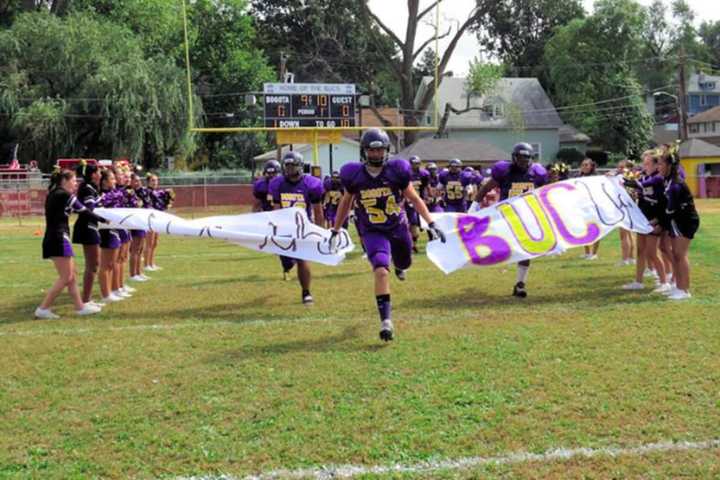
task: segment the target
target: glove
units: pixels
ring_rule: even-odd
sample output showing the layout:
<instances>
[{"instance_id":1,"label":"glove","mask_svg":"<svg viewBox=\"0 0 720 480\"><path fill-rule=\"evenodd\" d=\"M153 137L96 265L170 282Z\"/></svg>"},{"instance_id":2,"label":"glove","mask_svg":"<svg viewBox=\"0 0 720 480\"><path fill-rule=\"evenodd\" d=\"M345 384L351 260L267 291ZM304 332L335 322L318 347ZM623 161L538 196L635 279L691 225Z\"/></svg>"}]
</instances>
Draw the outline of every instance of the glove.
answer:
<instances>
[{"instance_id":1,"label":"glove","mask_svg":"<svg viewBox=\"0 0 720 480\"><path fill-rule=\"evenodd\" d=\"M329 241L329 246L330 252L334 254L338 252L339 249L340 239L339 231L332 229L331 231L331 235Z\"/></svg>"},{"instance_id":2,"label":"glove","mask_svg":"<svg viewBox=\"0 0 720 480\"><path fill-rule=\"evenodd\" d=\"M436 226L435 222L431 222L428 226L428 230L433 238L433 240L436 239L440 239L441 242L444 243L446 242L446 238L444 233Z\"/></svg>"}]
</instances>

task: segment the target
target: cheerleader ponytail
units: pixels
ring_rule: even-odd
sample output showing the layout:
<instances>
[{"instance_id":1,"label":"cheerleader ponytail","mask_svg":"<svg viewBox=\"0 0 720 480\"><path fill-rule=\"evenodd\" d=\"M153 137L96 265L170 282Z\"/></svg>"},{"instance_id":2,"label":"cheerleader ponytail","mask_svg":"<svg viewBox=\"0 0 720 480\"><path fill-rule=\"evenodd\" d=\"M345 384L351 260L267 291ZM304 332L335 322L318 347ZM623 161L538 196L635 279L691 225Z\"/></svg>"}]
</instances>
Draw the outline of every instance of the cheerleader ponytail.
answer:
<instances>
[{"instance_id":1,"label":"cheerleader ponytail","mask_svg":"<svg viewBox=\"0 0 720 480\"><path fill-rule=\"evenodd\" d=\"M59 166L56 165L53 170L50 179L48 190L50 192L61 186L63 180L69 180L76 175L73 171L67 169L63 169Z\"/></svg>"}]
</instances>

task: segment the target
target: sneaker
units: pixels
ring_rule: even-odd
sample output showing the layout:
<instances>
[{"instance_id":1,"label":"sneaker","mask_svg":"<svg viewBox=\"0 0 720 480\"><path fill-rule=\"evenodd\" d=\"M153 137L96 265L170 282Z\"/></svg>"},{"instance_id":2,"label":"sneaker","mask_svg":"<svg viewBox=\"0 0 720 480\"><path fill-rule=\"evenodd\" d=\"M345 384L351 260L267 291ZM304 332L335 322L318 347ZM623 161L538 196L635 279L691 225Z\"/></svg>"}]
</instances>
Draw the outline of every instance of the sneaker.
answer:
<instances>
[{"instance_id":1,"label":"sneaker","mask_svg":"<svg viewBox=\"0 0 720 480\"><path fill-rule=\"evenodd\" d=\"M664 283L657 286L658 287L653 290L653 293L659 293L661 294L669 292L672 290L672 286L668 283Z\"/></svg>"},{"instance_id":2,"label":"sneaker","mask_svg":"<svg viewBox=\"0 0 720 480\"><path fill-rule=\"evenodd\" d=\"M140 274L130 277L129 280L131 280L137 282L146 282L150 278Z\"/></svg>"},{"instance_id":3,"label":"sneaker","mask_svg":"<svg viewBox=\"0 0 720 480\"><path fill-rule=\"evenodd\" d=\"M133 287L132 287L125 285L127 286L121 287L121 291L122 290L127 293L132 293L136 292L136 289Z\"/></svg>"},{"instance_id":4,"label":"sneaker","mask_svg":"<svg viewBox=\"0 0 720 480\"><path fill-rule=\"evenodd\" d=\"M591 260L589 261L597 260L599 258L597 254L591 254L587 256L586 255L586 260Z\"/></svg>"},{"instance_id":5,"label":"sneaker","mask_svg":"<svg viewBox=\"0 0 720 480\"><path fill-rule=\"evenodd\" d=\"M105 303L118 302L124 300L124 297L121 297L117 295L113 292L112 292L106 297L102 298L102 302Z\"/></svg>"},{"instance_id":6,"label":"sneaker","mask_svg":"<svg viewBox=\"0 0 720 480\"><path fill-rule=\"evenodd\" d=\"M153 271L158 271L163 270L163 267L158 266L156 265L152 265L153 269Z\"/></svg>"},{"instance_id":7,"label":"sneaker","mask_svg":"<svg viewBox=\"0 0 720 480\"><path fill-rule=\"evenodd\" d=\"M406 275L405 271L397 268L395 270L395 274L397 278L401 281L405 281L406 279Z\"/></svg>"},{"instance_id":8,"label":"sneaker","mask_svg":"<svg viewBox=\"0 0 720 480\"><path fill-rule=\"evenodd\" d=\"M60 318L58 314L53 313L50 309L43 309L39 307L35 309L34 316L37 319L56 319Z\"/></svg>"},{"instance_id":9,"label":"sneaker","mask_svg":"<svg viewBox=\"0 0 720 480\"><path fill-rule=\"evenodd\" d=\"M524 282L517 282L514 287L512 295L521 298L526 298L527 296L527 291L526 291Z\"/></svg>"},{"instance_id":10,"label":"sneaker","mask_svg":"<svg viewBox=\"0 0 720 480\"><path fill-rule=\"evenodd\" d=\"M303 305L309 306L314 304L314 300L311 294L307 294L302 297L302 301Z\"/></svg>"},{"instance_id":11,"label":"sneaker","mask_svg":"<svg viewBox=\"0 0 720 480\"><path fill-rule=\"evenodd\" d=\"M675 294L679 292L680 290L675 287L675 286L671 284L671 289L665 292L662 292L662 294L669 297L670 296Z\"/></svg>"},{"instance_id":12,"label":"sneaker","mask_svg":"<svg viewBox=\"0 0 720 480\"><path fill-rule=\"evenodd\" d=\"M587 254L583 254L578 257L581 259L589 259L587 258L591 255Z\"/></svg>"},{"instance_id":13,"label":"sneaker","mask_svg":"<svg viewBox=\"0 0 720 480\"><path fill-rule=\"evenodd\" d=\"M648 269L646 269L643 274L643 277L648 278L657 278L658 276L656 271Z\"/></svg>"},{"instance_id":14,"label":"sneaker","mask_svg":"<svg viewBox=\"0 0 720 480\"><path fill-rule=\"evenodd\" d=\"M85 303L91 305L98 307L99 308L102 308L107 305L106 304L101 302L96 302L91 300Z\"/></svg>"},{"instance_id":15,"label":"sneaker","mask_svg":"<svg viewBox=\"0 0 720 480\"><path fill-rule=\"evenodd\" d=\"M82 309L78 310L76 310L76 314L82 316L95 314L101 312L102 309L100 307L92 305L88 303L85 303Z\"/></svg>"},{"instance_id":16,"label":"sneaker","mask_svg":"<svg viewBox=\"0 0 720 480\"><path fill-rule=\"evenodd\" d=\"M122 298L128 298L132 297L132 294L119 289L115 291L112 292L117 296L118 296Z\"/></svg>"},{"instance_id":17,"label":"sneaker","mask_svg":"<svg viewBox=\"0 0 720 480\"><path fill-rule=\"evenodd\" d=\"M632 258L627 260L629 266L630 265L636 265L636 259Z\"/></svg>"},{"instance_id":18,"label":"sneaker","mask_svg":"<svg viewBox=\"0 0 720 480\"><path fill-rule=\"evenodd\" d=\"M645 288L643 283L637 282L638 281L633 281L633 282L626 284L621 287L624 290L631 290L629 291L638 290L642 290Z\"/></svg>"},{"instance_id":19,"label":"sneaker","mask_svg":"<svg viewBox=\"0 0 720 480\"><path fill-rule=\"evenodd\" d=\"M362 257L360 257L364 260L367 260L368 256L367 257L367 253L363 253Z\"/></svg>"},{"instance_id":20,"label":"sneaker","mask_svg":"<svg viewBox=\"0 0 720 480\"><path fill-rule=\"evenodd\" d=\"M691 298L691 294L687 291L676 289L674 293L668 296L667 298L671 300L683 300Z\"/></svg>"},{"instance_id":21,"label":"sneaker","mask_svg":"<svg viewBox=\"0 0 720 480\"><path fill-rule=\"evenodd\" d=\"M381 328L379 333L380 339L386 342L393 340L394 334L393 324L390 319L386 319L381 322Z\"/></svg>"}]
</instances>

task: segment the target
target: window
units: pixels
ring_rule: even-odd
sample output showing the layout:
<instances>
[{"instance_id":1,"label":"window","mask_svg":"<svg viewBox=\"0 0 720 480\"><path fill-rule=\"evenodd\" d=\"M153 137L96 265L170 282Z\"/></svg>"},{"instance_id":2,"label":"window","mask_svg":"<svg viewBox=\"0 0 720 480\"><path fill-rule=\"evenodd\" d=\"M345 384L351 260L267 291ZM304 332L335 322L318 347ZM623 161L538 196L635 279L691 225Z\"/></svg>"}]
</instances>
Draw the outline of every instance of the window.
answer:
<instances>
[{"instance_id":1,"label":"window","mask_svg":"<svg viewBox=\"0 0 720 480\"><path fill-rule=\"evenodd\" d=\"M699 129L698 124L690 124L689 127L690 133L699 133Z\"/></svg>"},{"instance_id":2,"label":"window","mask_svg":"<svg viewBox=\"0 0 720 480\"><path fill-rule=\"evenodd\" d=\"M535 153L535 160L539 162L542 158L542 144L540 143L531 143L530 145L532 146Z\"/></svg>"},{"instance_id":3,"label":"window","mask_svg":"<svg viewBox=\"0 0 720 480\"><path fill-rule=\"evenodd\" d=\"M707 100L707 96L705 95L700 95L700 106L705 106L708 104Z\"/></svg>"},{"instance_id":4,"label":"window","mask_svg":"<svg viewBox=\"0 0 720 480\"><path fill-rule=\"evenodd\" d=\"M717 122L712 122L711 124L711 128L713 133L716 132L716 126Z\"/></svg>"}]
</instances>

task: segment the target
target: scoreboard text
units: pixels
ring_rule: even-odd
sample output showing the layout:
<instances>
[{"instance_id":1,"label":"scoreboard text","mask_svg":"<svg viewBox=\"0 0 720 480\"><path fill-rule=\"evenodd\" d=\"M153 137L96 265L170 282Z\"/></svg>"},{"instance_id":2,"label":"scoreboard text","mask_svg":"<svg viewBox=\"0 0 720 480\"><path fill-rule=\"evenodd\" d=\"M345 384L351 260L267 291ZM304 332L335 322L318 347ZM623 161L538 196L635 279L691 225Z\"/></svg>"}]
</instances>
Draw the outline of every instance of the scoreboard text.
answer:
<instances>
[{"instance_id":1,"label":"scoreboard text","mask_svg":"<svg viewBox=\"0 0 720 480\"><path fill-rule=\"evenodd\" d=\"M301 127L331 128L355 126L355 95L295 93L293 94L265 94L264 116L266 127L292 128Z\"/></svg>"}]
</instances>

